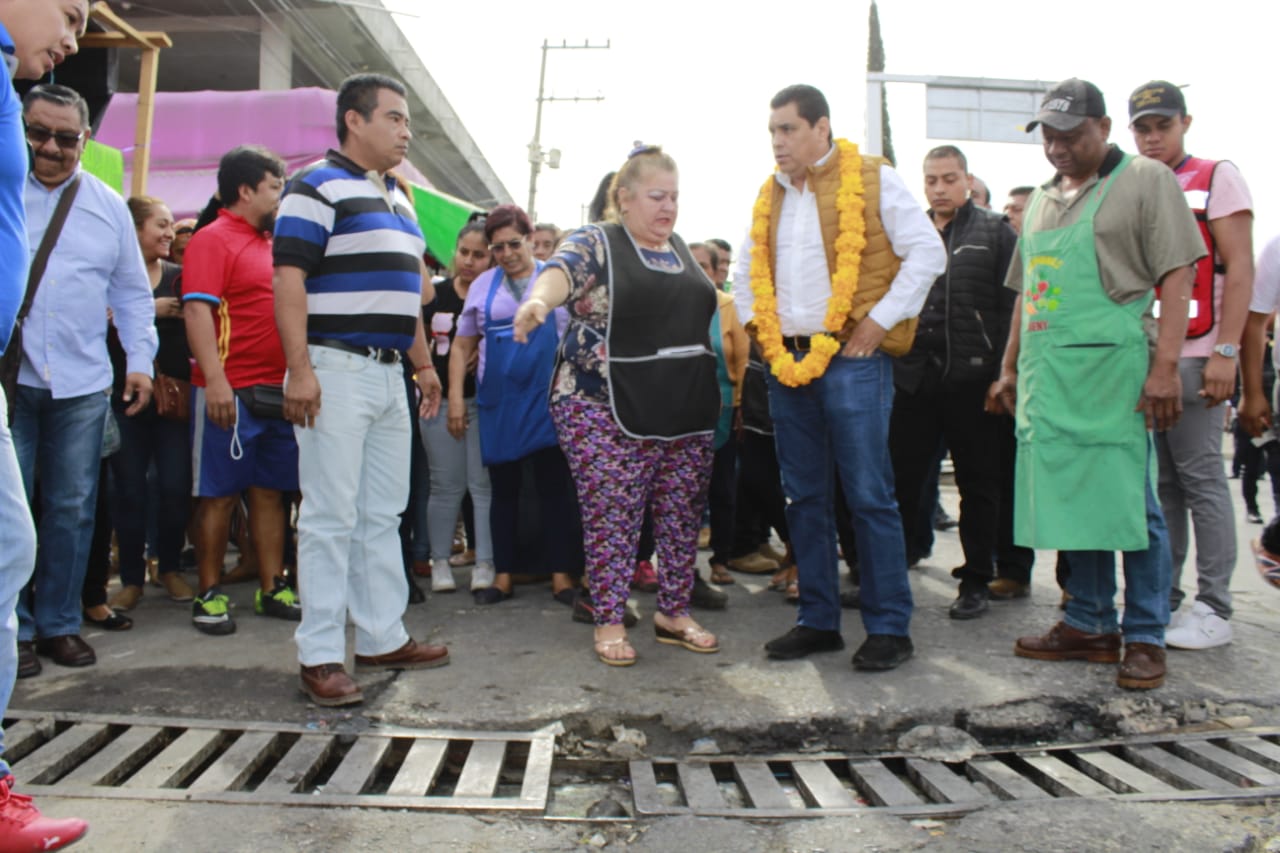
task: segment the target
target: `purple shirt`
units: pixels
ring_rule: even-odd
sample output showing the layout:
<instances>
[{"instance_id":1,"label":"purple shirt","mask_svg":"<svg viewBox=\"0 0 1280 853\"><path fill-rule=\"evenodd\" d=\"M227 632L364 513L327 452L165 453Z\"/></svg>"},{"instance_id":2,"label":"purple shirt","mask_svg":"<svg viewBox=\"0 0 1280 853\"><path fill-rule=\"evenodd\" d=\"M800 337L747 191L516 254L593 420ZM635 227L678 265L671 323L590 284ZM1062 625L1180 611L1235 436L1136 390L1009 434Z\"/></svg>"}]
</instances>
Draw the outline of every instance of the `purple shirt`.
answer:
<instances>
[{"instance_id":1,"label":"purple shirt","mask_svg":"<svg viewBox=\"0 0 1280 853\"><path fill-rule=\"evenodd\" d=\"M519 306L509 288L500 284L502 271L500 267L495 267L483 273L474 280L469 290L462 312L457 321L456 335L475 337L480 337L477 383L483 381L486 359L486 348L484 336L485 320L485 305L494 286L499 288L490 310L491 318L495 324L511 323ZM560 307L554 310L558 336L563 337L569 318L565 307ZM526 301L532 289L532 278L524 285Z\"/></svg>"}]
</instances>

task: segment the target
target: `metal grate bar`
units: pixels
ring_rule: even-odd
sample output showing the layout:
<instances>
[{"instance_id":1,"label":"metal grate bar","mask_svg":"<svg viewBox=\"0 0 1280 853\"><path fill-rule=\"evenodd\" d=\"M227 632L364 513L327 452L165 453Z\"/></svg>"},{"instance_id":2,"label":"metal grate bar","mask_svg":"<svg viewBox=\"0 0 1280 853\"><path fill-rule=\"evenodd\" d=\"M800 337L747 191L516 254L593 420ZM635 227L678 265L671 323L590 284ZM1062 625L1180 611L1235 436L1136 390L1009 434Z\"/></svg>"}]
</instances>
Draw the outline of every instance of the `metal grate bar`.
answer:
<instances>
[{"instance_id":1,"label":"metal grate bar","mask_svg":"<svg viewBox=\"0 0 1280 853\"><path fill-rule=\"evenodd\" d=\"M96 751L111 738L109 727L103 724L86 724L72 726L20 761L22 775L28 784L42 785L51 784Z\"/></svg>"},{"instance_id":2,"label":"metal grate bar","mask_svg":"<svg viewBox=\"0 0 1280 853\"><path fill-rule=\"evenodd\" d=\"M387 751L393 742L387 738L358 738L342 759L340 764L323 787L327 794L347 795L361 794L378 773Z\"/></svg>"},{"instance_id":3,"label":"metal grate bar","mask_svg":"<svg viewBox=\"0 0 1280 853\"><path fill-rule=\"evenodd\" d=\"M423 738L414 741L389 787L388 794L392 796L425 796L437 779L448 747L448 741Z\"/></svg>"},{"instance_id":4,"label":"metal grate bar","mask_svg":"<svg viewBox=\"0 0 1280 853\"><path fill-rule=\"evenodd\" d=\"M1185 790L1199 789L1209 791L1222 791L1233 790L1237 788L1226 780L1163 750L1157 746L1148 744L1137 746L1127 746L1122 749L1126 757L1135 764L1176 787Z\"/></svg>"},{"instance_id":5,"label":"metal grate bar","mask_svg":"<svg viewBox=\"0 0 1280 853\"><path fill-rule=\"evenodd\" d=\"M1151 794L1172 793L1178 790L1161 779L1133 765L1102 749L1079 750L1075 754L1080 764L1081 771L1110 789L1123 793Z\"/></svg>"},{"instance_id":6,"label":"metal grate bar","mask_svg":"<svg viewBox=\"0 0 1280 853\"><path fill-rule=\"evenodd\" d=\"M151 726L137 726L129 729L84 763L74 769L60 780L63 785L115 785L140 766L159 748L161 740L167 737L163 728Z\"/></svg>"},{"instance_id":7,"label":"metal grate bar","mask_svg":"<svg viewBox=\"0 0 1280 853\"><path fill-rule=\"evenodd\" d=\"M269 759L279 735L269 732L245 732L233 745L196 779L192 782L188 789L193 792L241 790L250 777Z\"/></svg>"},{"instance_id":8,"label":"metal grate bar","mask_svg":"<svg viewBox=\"0 0 1280 853\"><path fill-rule=\"evenodd\" d=\"M1280 747L1259 737L1246 737L1232 738L1226 741L1224 746L1238 755L1274 771L1280 772Z\"/></svg>"},{"instance_id":9,"label":"metal grate bar","mask_svg":"<svg viewBox=\"0 0 1280 853\"><path fill-rule=\"evenodd\" d=\"M303 735L276 765L267 777L257 789L259 794L276 796L295 792L310 784L320 766L328 757L334 748L336 741L332 736Z\"/></svg>"},{"instance_id":10,"label":"metal grate bar","mask_svg":"<svg viewBox=\"0 0 1280 853\"><path fill-rule=\"evenodd\" d=\"M836 776L825 761L810 760L793 762L792 767L798 787L808 800L820 809L852 809L858 806L853 797Z\"/></svg>"},{"instance_id":11,"label":"metal grate bar","mask_svg":"<svg viewBox=\"0 0 1280 853\"><path fill-rule=\"evenodd\" d=\"M1113 791L1072 767L1053 754L1049 753L1034 754L1023 755L1019 757L1034 769L1049 790L1061 797L1093 797L1109 795Z\"/></svg>"},{"instance_id":12,"label":"metal grate bar","mask_svg":"<svg viewBox=\"0 0 1280 853\"><path fill-rule=\"evenodd\" d=\"M928 760L911 758L906 761L907 772L912 781L935 802L967 803L988 801L993 798L976 788L965 778L954 773L944 763Z\"/></svg>"},{"instance_id":13,"label":"metal grate bar","mask_svg":"<svg viewBox=\"0 0 1280 853\"><path fill-rule=\"evenodd\" d=\"M144 766L133 776L124 782L123 787L135 789L152 789L176 787L207 758L218 749L224 733L216 729L188 729L158 755Z\"/></svg>"},{"instance_id":14,"label":"metal grate bar","mask_svg":"<svg viewBox=\"0 0 1280 853\"><path fill-rule=\"evenodd\" d=\"M1043 800L1052 799L1050 794L1000 760L992 758L980 758L966 762L966 772L973 780L984 783L996 793L1000 798L1008 800Z\"/></svg>"},{"instance_id":15,"label":"metal grate bar","mask_svg":"<svg viewBox=\"0 0 1280 853\"><path fill-rule=\"evenodd\" d=\"M755 761L740 761L734 763L735 777L746 793L747 799L755 809L793 809L792 803L766 763Z\"/></svg>"},{"instance_id":16,"label":"metal grate bar","mask_svg":"<svg viewBox=\"0 0 1280 853\"><path fill-rule=\"evenodd\" d=\"M677 764L677 774L686 799L690 807L696 810L723 810L727 807L710 766L705 764L691 764L683 762Z\"/></svg>"},{"instance_id":17,"label":"metal grate bar","mask_svg":"<svg viewBox=\"0 0 1280 853\"><path fill-rule=\"evenodd\" d=\"M506 753L507 745L504 741L479 740L473 743L455 788L454 796L458 798L474 797L488 798L493 796L497 788Z\"/></svg>"},{"instance_id":18,"label":"metal grate bar","mask_svg":"<svg viewBox=\"0 0 1280 853\"><path fill-rule=\"evenodd\" d=\"M1191 762L1242 787L1268 787L1280 785L1280 776L1242 757L1219 747L1209 742L1199 741L1182 743L1176 742L1172 746L1176 753Z\"/></svg>"},{"instance_id":19,"label":"metal grate bar","mask_svg":"<svg viewBox=\"0 0 1280 853\"><path fill-rule=\"evenodd\" d=\"M921 804L923 799L879 760L869 761L849 761L849 768L859 789L870 802L878 806L887 807L912 806Z\"/></svg>"}]
</instances>

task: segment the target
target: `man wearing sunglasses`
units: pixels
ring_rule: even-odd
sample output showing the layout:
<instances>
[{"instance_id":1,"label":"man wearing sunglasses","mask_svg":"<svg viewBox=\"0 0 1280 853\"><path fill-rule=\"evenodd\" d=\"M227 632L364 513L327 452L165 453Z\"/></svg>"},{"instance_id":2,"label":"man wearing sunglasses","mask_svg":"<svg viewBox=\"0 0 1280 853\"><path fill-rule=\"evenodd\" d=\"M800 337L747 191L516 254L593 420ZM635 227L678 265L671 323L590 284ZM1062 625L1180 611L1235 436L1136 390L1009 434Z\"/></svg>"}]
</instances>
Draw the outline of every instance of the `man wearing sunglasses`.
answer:
<instances>
[{"instance_id":1,"label":"man wearing sunglasses","mask_svg":"<svg viewBox=\"0 0 1280 853\"><path fill-rule=\"evenodd\" d=\"M153 299L131 215L123 199L103 182L79 168L90 127L88 106L77 92L64 86L50 84L34 87L23 100L23 116L33 153L31 174L24 187L29 247L34 257L66 193L76 192L22 325L22 355L13 402L13 440L29 499L33 497L36 472L40 471L40 519L36 565L32 584L19 600L19 678L37 674L42 667L37 652L63 666L86 666L95 663L94 651L81 637L80 597L93 529L103 431L114 379L107 350L108 311L128 361L122 394L128 416L140 411L150 402L152 365L157 347Z\"/></svg>"},{"instance_id":2,"label":"man wearing sunglasses","mask_svg":"<svg viewBox=\"0 0 1280 853\"><path fill-rule=\"evenodd\" d=\"M36 536L6 418L4 392L0 389L0 718L5 715L17 671L17 597L31 576L35 561ZM0 355L8 346L17 310L23 298L29 258L22 190L27 178L29 151L23 137L20 103L12 87L0 81ZM10 78L38 79L78 49L77 38L84 33L88 12L88 0L0 0L0 55ZM14 780L5 761L0 757L0 824L4 833L0 849L60 849L84 836L88 824L76 818L56 819L43 816L27 796L13 793ZM3 733L0 729L0 755L3 751Z\"/></svg>"}]
</instances>

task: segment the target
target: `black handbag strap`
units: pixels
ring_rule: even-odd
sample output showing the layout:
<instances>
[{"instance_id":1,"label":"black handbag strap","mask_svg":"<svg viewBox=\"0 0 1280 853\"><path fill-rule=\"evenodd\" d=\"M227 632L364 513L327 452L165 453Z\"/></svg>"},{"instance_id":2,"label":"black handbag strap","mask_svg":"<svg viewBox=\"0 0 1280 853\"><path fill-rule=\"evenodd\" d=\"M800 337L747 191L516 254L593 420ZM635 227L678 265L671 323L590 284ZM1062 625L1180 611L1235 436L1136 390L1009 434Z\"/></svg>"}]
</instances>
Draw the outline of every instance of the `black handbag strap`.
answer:
<instances>
[{"instance_id":1,"label":"black handbag strap","mask_svg":"<svg viewBox=\"0 0 1280 853\"><path fill-rule=\"evenodd\" d=\"M30 266L25 295L17 316L17 322L21 322L30 312L34 298L47 266L48 261L62 231L80 185L81 176L78 172L64 190L53 213L40 244Z\"/></svg>"}]
</instances>

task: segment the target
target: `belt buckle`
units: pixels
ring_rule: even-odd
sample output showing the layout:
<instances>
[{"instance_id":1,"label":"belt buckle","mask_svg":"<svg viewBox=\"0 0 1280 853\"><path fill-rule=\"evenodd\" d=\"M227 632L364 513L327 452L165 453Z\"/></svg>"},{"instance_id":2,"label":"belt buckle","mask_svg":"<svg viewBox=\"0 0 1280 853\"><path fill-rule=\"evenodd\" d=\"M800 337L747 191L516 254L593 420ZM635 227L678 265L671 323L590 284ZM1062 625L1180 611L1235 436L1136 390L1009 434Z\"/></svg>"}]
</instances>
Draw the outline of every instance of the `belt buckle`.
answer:
<instances>
[{"instance_id":1,"label":"belt buckle","mask_svg":"<svg viewBox=\"0 0 1280 853\"><path fill-rule=\"evenodd\" d=\"M809 352L811 349L811 337L801 343L801 338L807 336L792 336L793 346L797 352Z\"/></svg>"}]
</instances>

